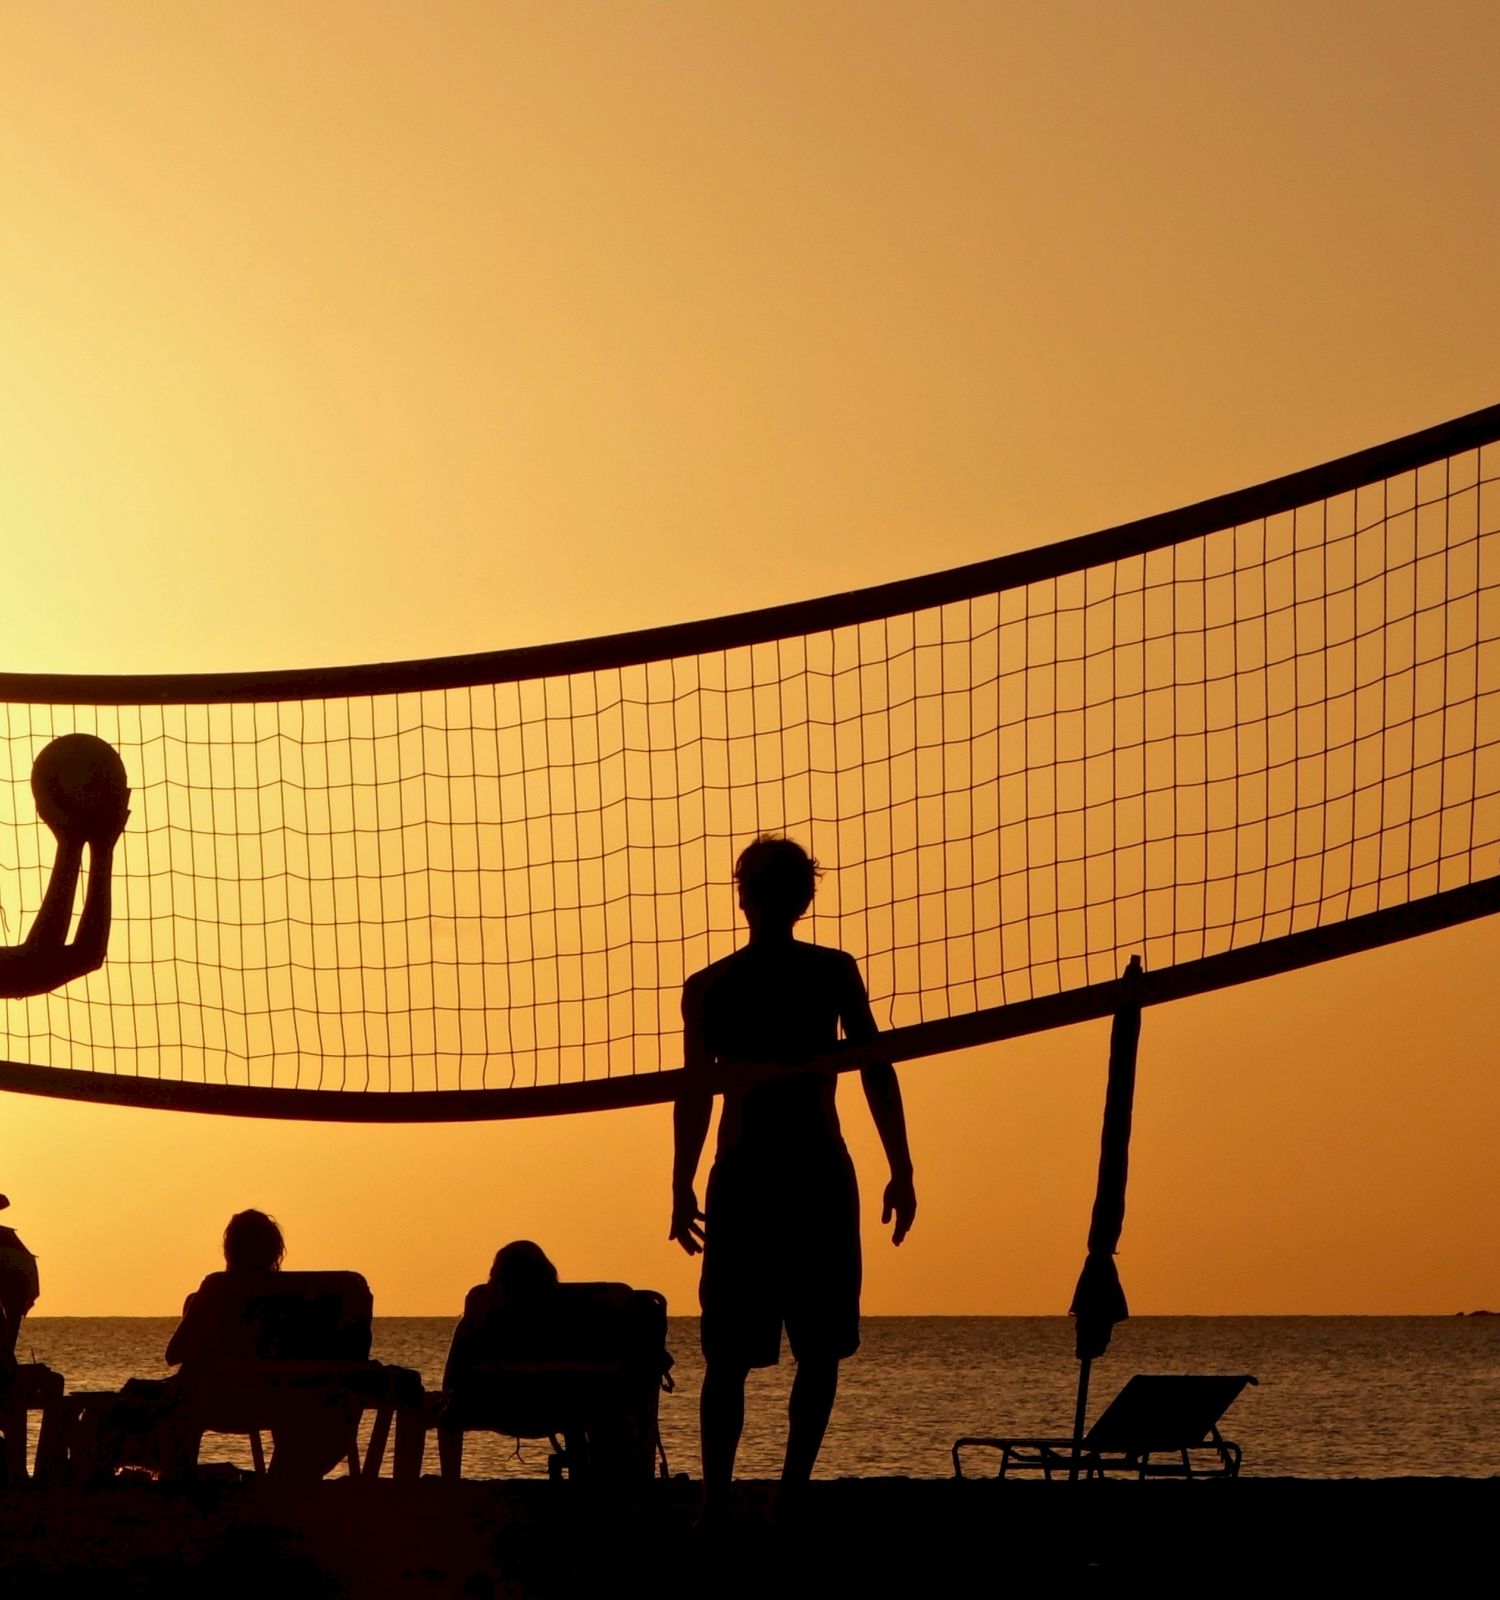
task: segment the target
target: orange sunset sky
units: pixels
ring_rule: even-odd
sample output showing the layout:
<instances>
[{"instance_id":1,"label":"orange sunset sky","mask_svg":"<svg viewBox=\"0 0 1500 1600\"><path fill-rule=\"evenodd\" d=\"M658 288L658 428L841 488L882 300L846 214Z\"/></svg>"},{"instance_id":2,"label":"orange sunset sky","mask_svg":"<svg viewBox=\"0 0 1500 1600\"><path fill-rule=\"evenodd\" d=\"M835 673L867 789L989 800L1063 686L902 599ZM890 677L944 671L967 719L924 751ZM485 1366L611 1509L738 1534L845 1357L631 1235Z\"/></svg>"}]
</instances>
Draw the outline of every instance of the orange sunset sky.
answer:
<instances>
[{"instance_id":1,"label":"orange sunset sky","mask_svg":"<svg viewBox=\"0 0 1500 1600\"><path fill-rule=\"evenodd\" d=\"M199 4L0 1L0 511L7 589L3 666L10 671L155 672L321 665L493 649L696 618L880 582L1071 536L1296 469L1500 400L1500 119L1493 91L1500 13L1491 3L837 3ZM1439 1313L1500 1303L1498 930L1479 925L1146 1013L1121 1271L1136 1313ZM256 1204L282 1219L292 1265L360 1268L386 1315L454 1312L500 1242L534 1236L572 1278L627 1278L694 1309L696 1269L667 1242L670 1112L663 1108L487 1126L362 1129L165 1115L11 1097L0 1100L0 1186L43 1269L38 1315L170 1313L212 1265L227 1214ZM878 1237L879 1152L854 1083L840 1097L867 1204L867 1312L1061 1313L1080 1265L1094 1178L1108 1030L1103 1022L902 1068L922 1211L899 1252ZM9 939L31 911L0 873Z\"/></svg>"}]
</instances>

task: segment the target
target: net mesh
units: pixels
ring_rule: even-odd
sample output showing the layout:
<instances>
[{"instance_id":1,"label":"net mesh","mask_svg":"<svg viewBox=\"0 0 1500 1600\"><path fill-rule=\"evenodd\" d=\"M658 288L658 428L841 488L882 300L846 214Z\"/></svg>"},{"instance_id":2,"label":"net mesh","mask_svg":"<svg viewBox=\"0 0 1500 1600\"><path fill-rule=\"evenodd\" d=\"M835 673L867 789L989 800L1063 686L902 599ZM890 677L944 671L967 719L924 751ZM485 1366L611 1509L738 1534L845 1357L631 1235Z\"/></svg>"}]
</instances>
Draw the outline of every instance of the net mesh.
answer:
<instances>
[{"instance_id":1,"label":"net mesh","mask_svg":"<svg viewBox=\"0 0 1500 1600\"><path fill-rule=\"evenodd\" d=\"M0 1050L13 1061L206 1083L400 1092L570 1084L679 1066L682 979L743 939L730 877L737 851L759 832L784 832L807 844L826 870L804 935L855 954L884 1027L961 1015L1114 978L1132 952L1154 969L1408 901L1495 874L1500 855L1500 446L1486 445L1258 519L1033 581L847 625L661 659L446 689L243 703L8 704L0 740L0 897L13 943L39 906L53 850L28 789L32 758L55 734L84 729L120 748L134 789L132 818L117 855L115 924L105 967L55 994L0 1004Z\"/></svg>"}]
</instances>

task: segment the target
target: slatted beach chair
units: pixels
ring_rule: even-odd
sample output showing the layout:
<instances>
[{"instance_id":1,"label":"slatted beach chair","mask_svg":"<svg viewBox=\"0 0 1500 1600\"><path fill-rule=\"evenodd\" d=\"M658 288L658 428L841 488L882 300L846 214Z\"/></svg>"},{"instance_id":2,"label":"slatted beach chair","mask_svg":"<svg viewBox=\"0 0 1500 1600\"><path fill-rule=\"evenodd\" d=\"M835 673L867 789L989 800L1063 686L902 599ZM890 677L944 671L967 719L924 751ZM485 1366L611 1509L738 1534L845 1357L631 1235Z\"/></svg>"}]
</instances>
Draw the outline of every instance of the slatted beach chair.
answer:
<instances>
[{"instance_id":1,"label":"slatted beach chair","mask_svg":"<svg viewBox=\"0 0 1500 1600\"><path fill-rule=\"evenodd\" d=\"M420 1377L414 1372L368 1359L372 1340L373 1298L365 1280L359 1273L343 1272L274 1272L244 1288L236 1315L254 1331L254 1356L221 1359L190 1379L188 1425L194 1458L204 1432L248 1434L257 1472L264 1471L263 1432L319 1424L332 1413L347 1425L350 1476L378 1477L394 1417L397 1421L397 1476L418 1477L421 1464L407 1461L401 1414L419 1415L423 1397ZM363 1463L358 1457L357 1426L364 1410L374 1410L373 1428Z\"/></svg>"},{"instance_id":2,"label":"slatted beach chair","mask_svg":"<svg viewBox=\"0 0 1500 1600\"><path fill-rule=\"evenodd\" d=\"M1250 1375L1134 1375L1084 1435L1076 1456L1077 1476L1095 1478L1121 1474L1137 1478L1234 1478L1240 1471L1242 1447L1220 1435L1218 1424L1241 1390L1258 1381ZM1000 1451L996 1477L1039 1472L1047 1479L1072 1476L1075 1466L1075 1440L1064 1437L972 1437L959 1438L951 1449L955 1477L964 1477L961 1453L968 1448L988 1448Z\"/></svg>"},{"instance_id":3,"label":"slatted beach chair","mask_svg":"<svg viewBox=\"0 0 1500 1600\"><path fill-rule=\"evenodd\" d=\"M80 1452L74 1469L85 1476L110 1469L116 1447L143 1454L174 1473L193 1473L205 1433L247 1435L257 1473L265 1472L263 1434L283 1431L294 1440L320 1439L341 1446L352 1477L378 1477L395 1418L397 1477L420 1476L423 1391L418 1373L371 1360L373 1299L362 1275L345 1271L210 1275L199 1292L217 1301L223 1352L187 1363L179 1377L161 1383L132 1381L118 1394L78 1394L74 1433ZM375 1415L363 1463L359 1458L357 1428L366 1409Z\"/></svg>"},{"instance_id":4,"label":"slatted beach chair","mask_svg":"<svg viewBox=\"0 0 1500 1600\"><path fill-rule=\"evenodd\" d=\"M441 1474L451 1480L461 1476L464 1433L480 1429L518 1438L548 1438L553 1445L548 1476L623 1482L650 1480L659 1453L658 1402L673 1360L666 1350L666 1301L660 1294L617 1283L563 1283L520 1305L508 1304L495 1285L482 1284L469 1291L445 1369L443 1393L429 1402L429 1419L438 1430Z\"/></svg>"}]
</instances>

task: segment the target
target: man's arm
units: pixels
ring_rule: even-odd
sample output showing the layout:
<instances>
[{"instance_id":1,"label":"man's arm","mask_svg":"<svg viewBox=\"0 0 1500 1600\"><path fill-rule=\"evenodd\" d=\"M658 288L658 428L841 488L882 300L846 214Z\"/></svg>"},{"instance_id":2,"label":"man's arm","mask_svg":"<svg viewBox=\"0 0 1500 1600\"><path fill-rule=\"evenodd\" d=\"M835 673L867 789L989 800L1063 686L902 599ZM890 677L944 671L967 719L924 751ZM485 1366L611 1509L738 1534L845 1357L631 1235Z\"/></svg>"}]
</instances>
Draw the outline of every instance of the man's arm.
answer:
<instances>
[{"instance_id":1,"label":"man's arm","mask_svg":"<svg viewBox=\"0 0 1500 1600\"><path fill-rule=\"evenodd\" d=\"M198 1289L186 1297L181 1321L171 1337L165 1353L165 1363L184 1367L203 1364L218 1354L226 1295L225 1279L222 1273L207 1275Z\"/></svg>"},{"instance_id":2,"label":"man's arm","mask_svg":"<svg viewBox=\"0 0 1500 1600\"><path fill-rule=\"evenodd\" d=\"M702 1251L704 1239L704 1216L699 1208L695 1189L697 1170L708 1131L712 1106L712 1094L690 1086L681 1091L673 1107L674 1151L670 1239L675 1240L690 1257ZM690 1082L710 1063L703 1028L703 1008L701 986L691 977L683 987L682 1006L684 1029L684 1067Z\"/></svg>"},{"instance_id":3,"label":"man's arm","mask_svg":"<svg viewBox=\"0 0 1500 1600\"><path fill-rule=\"evenodd\" d=\"M885 1062L875 1062L860 1070L862 1085L891 1173L883 1195L882 1224L894 1222L893 1244L900 1245L913 1226L917 1205L903 1104L894 1066ZM873 1044L879 1036L858 967L853 958L849 957L840 1011L845 1038L857 1044Z\"/></svg>"},{"instance_id":4,"label":"man's arm","mask_svg":"<svg viewBox=\"0 0 1500 1600\"><path fill-rule=\"evenodd\" d=\"M198 1331L192 1320L192 1310L198 1295L197 1291L186 1295L181 1319L178 1326L170 1337L164 1356L166 1364L178 1365L192 1352L196 1341L195 1336Z\"/></svg>"},{"instance_id":5,"label":"man's arm","mask_svg":"<svg viewBox=\"0 0 1500 1600\"><path fill-rule=\"evenodd\" d=\"M103 965L107 951L112 917L112 878L113 854L125 824L128 812L121 814L117 822L89 842L90 861L84 903L71 949L84 972L94 970Z\"/></svg>"},{"instance_id":6,"label":"man's arm","mask_svg":"<svg viewBox=\"0 0 1500 1600\"><path fill-rule=\"evenodd\" d=\"M87 840L69 831L58 832L56 853L46 893L28 936L20 946L0 948L0 997L15 998L48 992L104 964L111 922L113 852L129 813L123 806L119 814L104 821ZM89 847L89 871L84 904L73 944L66 943L85 841Z\"/></svg>"},{"instance_id":7,"label":"man's arm","mask_svg":"<svg viewBox=\"0 0 1500 1600\"><path fill-rule=\"evenodd\" d=\"M81 836L58 833L52 870L42 904L21 947L22 951L37 953L66 944L83 857L84 841Z\"/></svg>"}]
</instances>

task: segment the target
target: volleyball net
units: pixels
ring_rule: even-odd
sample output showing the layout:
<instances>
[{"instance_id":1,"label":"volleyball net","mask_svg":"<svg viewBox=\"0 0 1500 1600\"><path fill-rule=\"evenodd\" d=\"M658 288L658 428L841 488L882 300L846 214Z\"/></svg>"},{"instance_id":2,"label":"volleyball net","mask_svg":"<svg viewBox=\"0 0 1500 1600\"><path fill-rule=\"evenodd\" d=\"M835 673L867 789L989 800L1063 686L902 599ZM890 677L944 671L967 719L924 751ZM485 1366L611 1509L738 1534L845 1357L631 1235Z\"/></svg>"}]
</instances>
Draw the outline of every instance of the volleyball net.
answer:
<instances>
[{"instance_id":1,"label":"volleyball net","mask_svg":"<svg viewBox=\"0 0 1500 1600\"><path fill-rule=\"evenodd\" d=\"M676 1092L682 980L743 941L731 874L739 849L763 831L799 839L825 869L803 936L856 955L895 1060L1108 1012L1127 957L1144 957L1147 1001L1225 984L1496 910L1500 856L1500 405L1402 440L1194 507L963 569L751 614L535 649L385 666L192 677L0 677L0 898L8 943L20 940L40 902L53 852L28 788L32 759L58 733L91 731L121 750L133 788L133 814L116 856L114 928L104 968L50 995L0 1003L0 1088L255 1114L403 1119L503 1115L660 1101Z\"/></svg>"}]
</instances>

